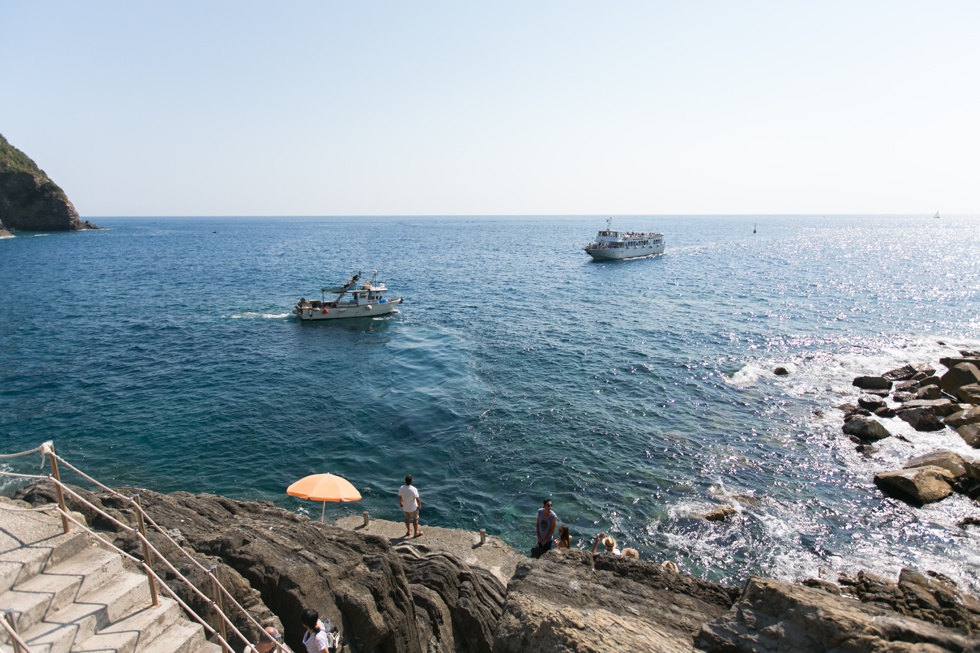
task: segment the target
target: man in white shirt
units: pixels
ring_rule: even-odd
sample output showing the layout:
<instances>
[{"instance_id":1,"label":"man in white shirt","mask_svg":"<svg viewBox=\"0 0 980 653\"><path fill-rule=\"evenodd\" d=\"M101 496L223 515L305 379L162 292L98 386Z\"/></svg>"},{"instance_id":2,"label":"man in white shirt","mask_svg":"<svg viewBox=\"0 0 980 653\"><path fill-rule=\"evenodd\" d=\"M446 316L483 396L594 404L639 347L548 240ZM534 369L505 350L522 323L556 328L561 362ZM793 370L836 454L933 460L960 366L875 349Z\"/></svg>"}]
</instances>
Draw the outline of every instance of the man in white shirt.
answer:
<instances>
[{"instance_id":1,"label":"man in white shirt","mask_svg":"<svg viewBox=\"0 0 980 653\"><path fill-rule=\"evenodd\" d=\"M406 533L406 537L411 537L411 525L414 524L414 533L415 537L419 537L422 533L419 529L419 511L421 507L421 501L418 491L412 484L412 475L405 476L405 484L399 488L398 494L399 500L399 504L403 511L405 517Z\"/></svg>"}]
</instances>

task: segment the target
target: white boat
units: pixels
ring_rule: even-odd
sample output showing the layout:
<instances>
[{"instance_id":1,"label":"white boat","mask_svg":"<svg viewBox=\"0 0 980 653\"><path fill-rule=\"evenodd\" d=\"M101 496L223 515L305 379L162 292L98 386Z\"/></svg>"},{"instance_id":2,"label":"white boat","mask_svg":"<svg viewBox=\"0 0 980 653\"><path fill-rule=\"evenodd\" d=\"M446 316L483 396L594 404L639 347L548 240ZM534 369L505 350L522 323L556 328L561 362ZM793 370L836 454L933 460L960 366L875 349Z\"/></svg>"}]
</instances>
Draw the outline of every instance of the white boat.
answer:
<instances>
[{"instance_id":1,"label":"white boat","mask_svg":"<svg viewBox=\"0 0 980 653\"><path fill-rule=\"evenodd\" d=\"M626 259L654 255L663 253L665 248L664 237L662 233L648 232L625 232L612 229L612 218L608 218L606 229L599 231L595 241L585 245L584 250L595 260L620 259Z\"/></svg>"},{"instance_id":2,"label":"white boat","mask_svg":"<svg viewBox=\"0 0 980 653\"><path fill-rule=\"evenodd\" d=\"M387 298L383 295L387 292L386 286L377 280L377 270L372 270L372 278L370 282L361 282L361 273L354 274L344 285L321 289L321 300L308 300L302 297L293 309L293 313L302 320L325 320L380 316L394 312L396 306L402 303L402 298ZM325 299L325 293L332 293L337 296L329 301Z\"/></svg>"}]
</instances>

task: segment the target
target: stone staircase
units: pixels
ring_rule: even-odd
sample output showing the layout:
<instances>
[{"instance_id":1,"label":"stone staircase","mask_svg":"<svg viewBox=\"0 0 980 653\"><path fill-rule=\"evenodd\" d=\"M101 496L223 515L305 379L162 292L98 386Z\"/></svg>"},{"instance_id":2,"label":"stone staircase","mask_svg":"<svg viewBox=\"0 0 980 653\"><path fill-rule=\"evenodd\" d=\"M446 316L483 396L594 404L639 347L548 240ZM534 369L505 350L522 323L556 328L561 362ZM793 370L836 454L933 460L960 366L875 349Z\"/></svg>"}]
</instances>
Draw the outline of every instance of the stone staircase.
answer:
<instances>
[{"instance_id":1,"label":"stone staircase","mask_svg":"<svg viewBox=\"0 0 980 653\"><path fill-rule=\"evenodd\" d=\"M18 633L34 653L220 653L220 646L207 642L202 627L188 619L178 605L160 591L159 606L152 606L149 583L146 575L117 553L97 544L93 536L72 525L72 532L64 535L60 517L37 512L11 510L11 504L0 503L0 612L12 609ZM6 631L0 627L0 652L14 651L14 646Z\"/></svg>"}]
</instances>

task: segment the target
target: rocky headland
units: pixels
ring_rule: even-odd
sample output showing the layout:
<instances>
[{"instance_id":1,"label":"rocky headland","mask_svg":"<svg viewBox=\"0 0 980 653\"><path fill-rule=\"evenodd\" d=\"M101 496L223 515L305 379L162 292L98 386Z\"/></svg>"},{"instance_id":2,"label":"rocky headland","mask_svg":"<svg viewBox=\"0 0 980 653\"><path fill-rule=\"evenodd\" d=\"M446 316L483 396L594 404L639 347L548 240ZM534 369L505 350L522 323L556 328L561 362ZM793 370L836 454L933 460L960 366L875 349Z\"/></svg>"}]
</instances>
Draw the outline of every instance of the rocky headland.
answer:
<instances>
[{"instance_id":1,"label":"rocky headland","mask_svg":"<svg viewBox=\"0 0 980 653\"><path fill-rule=\"evenodd\" d=\"M405 539L402 524L347 518L332 524L318 523L265 502L241 502L218 496L177 493L166 495L138 489L143 508L169 537L206 567L216 564L216 575L260 623L284 628L288 646L303 651L299 615L310 606L340 629L344 652L427 653L474 652L478 653L652 651L684 652L837 651L980 651L980 602L941 574L905 569L895 581L860 572L835 584L820 579L795 583L751 577L742 588L716 584L671 570L657 563L603 555L594 558L582 550L552 551L537 559L526 558L495 538L462 531L428 528L421 538ZM142 559L137 539L80 502L69 505L118 546ZM136 523L132 509L116 495L79 491L88 501L127 523ZM53 487L43 483L22 488L15 498L36 505L55 501ZM155 567L190 606L205 616L209 607L173 579L174 575L157 562ZM174 562L176 545L152 528L149 537ZM185 561L176 567L206 588L204 574ZM239 617L237 627L254 637L251 627ZM124 497L138 491L121 488Z\"/></svg>"},{"instance_id":2,"label":"rocky headland","mask_svg":"<svg viewBox=\"0 0 980 653\"><path fill-rule=\"evenodd\" d=\"M12 145L0 134L0 238L12 236L11 231L75 231L100 228L87 221L82 221L78 213L61 188L25 154Z\"/></svg>"}]
</instances>

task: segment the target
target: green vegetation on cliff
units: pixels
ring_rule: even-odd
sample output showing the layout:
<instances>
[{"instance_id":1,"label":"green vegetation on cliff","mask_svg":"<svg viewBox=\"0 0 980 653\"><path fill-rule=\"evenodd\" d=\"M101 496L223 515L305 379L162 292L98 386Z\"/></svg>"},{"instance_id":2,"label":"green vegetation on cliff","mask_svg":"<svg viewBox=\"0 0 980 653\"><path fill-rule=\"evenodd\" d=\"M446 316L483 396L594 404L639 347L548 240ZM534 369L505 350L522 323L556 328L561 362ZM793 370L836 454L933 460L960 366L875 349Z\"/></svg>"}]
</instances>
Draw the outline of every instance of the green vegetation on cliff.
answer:
<instances>
[{"instance_id":1,"label":"green vegetation on cliff","mask_svg":"<svg viewBox=\"0 0 980 653\"><path fill-rule=\"evenodd\" d=\"M49 178L30 157L9 143L4 136L0 134L0 232L5 228L15 231L72 231L94 227L89 223L81 221L77 212L62 189Z\"/></svg>"}]
</instances>

